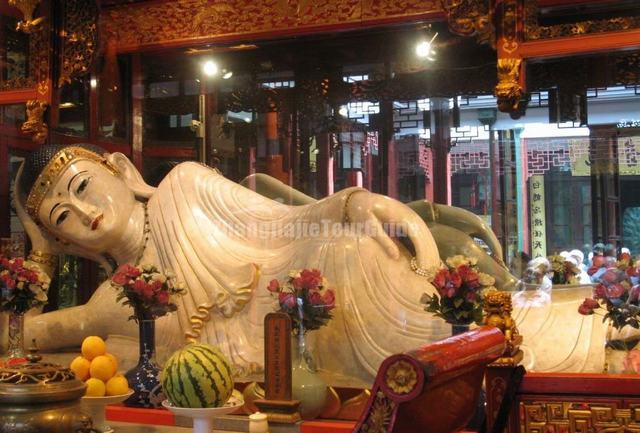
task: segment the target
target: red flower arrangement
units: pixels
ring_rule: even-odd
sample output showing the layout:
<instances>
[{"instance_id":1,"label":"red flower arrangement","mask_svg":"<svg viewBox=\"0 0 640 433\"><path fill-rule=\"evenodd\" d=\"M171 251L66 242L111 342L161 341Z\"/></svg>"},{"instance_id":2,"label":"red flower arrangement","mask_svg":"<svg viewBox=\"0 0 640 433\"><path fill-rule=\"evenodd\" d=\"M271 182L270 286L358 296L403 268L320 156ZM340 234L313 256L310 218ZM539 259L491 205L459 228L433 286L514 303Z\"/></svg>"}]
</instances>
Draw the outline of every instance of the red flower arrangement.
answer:
<instances>
[{"instance_id":1,"label":"red flower arrangement","mask_svg":"<svg viewBox=\"0 0 640 433\"><path fill-rule=\"evenodd\" d=\"M318 269L305 269L300 271L295 270L290 272L287 280L282 284L276 279L270 281L267 287L268 291L278 298L279 310L291 316L293 332L298 333L318 329L327 324L332 317L331 311L335 308L335 290L326 287L327 283Z\"/></svg>"},{"instance_id":2,"label":"red flower arrangement","mask_svg":"<svg viewBox=\"0 0 640 433\"><path fill-rule=\"evenodd\" d=\"M489 275L479 272L476 259L458 255L446 259L446 266L435 271L431 281L439 294L430 295L426 293L422 295L420 302L425 304L425 311L430 312L443 319L448 323L456 325L468 325L474 322L480 324L483 317L483 293L488 290L494 290L495 279Z\"/></svg>"},{"instance_id":3,"label":"red flower arrangement","mask_svg":"<svg viewBox=\"0 0 640 433\"><path fill-rule=\"evenodd\" d=\"M50 281L49 277L35 268L26 266L23 258L9 259L0 254L0 311L4 311L16 314L23 314L32 308L43 305L47 302L47 291L49 287Z\"/></svg>"},{"instance_id":4,"label":"red flower arrangement","mask_svg":"<svg viewBox=\"0 0 640 433\"><path fill-rule=\"evenodd\" d=\"M169 272L163 274L153 265L144 265L139 268L125 263L119 267L111 278L111 285L120 291L117 296L117 302L124 300L123 305L130 305L134 310L134 314L128 319L139 320L148 320L160 317L177 310L177 306L173 301L174 296L186 293L183 283L175 283L175 275Z\"/></svg>"}]
</instances>

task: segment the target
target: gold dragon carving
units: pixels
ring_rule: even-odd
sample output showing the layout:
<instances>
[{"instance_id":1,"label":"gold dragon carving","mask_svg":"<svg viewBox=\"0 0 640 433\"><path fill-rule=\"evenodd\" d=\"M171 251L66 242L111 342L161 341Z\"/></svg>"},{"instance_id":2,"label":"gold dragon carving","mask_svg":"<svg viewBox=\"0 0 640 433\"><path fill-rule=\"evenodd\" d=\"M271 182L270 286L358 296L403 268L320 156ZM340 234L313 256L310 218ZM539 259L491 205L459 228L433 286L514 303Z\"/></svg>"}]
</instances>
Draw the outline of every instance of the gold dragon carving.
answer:
<instances>
[{"instance_id":1,"label":"gold dragon carving","mask_svg":"<svg viewBox=\"0 0 640 433\"><path fill-rule=\"evenodd\" d=\"M523 91L522 87L519 82L522 60L518 58L499 58L497 63L498 83L495 88L495 94L498 100L498 107L501 112L512 112L518 110Z\"/></svg>"},{"instance_id":2,"label":"gold dragon carving","mask_svg":"<svg viewBox=\"0 0 640 433\"><path fill-rule=\"evenodd\" d=\"M48 103L40 100L31 100L26 102L26 108L27 120L21 125L21 131L32 136L32 141L38 144L42 144L46 141L48 134L48 127L44 120L44 115L48 105Z\"/></svg>"}]
</instances>

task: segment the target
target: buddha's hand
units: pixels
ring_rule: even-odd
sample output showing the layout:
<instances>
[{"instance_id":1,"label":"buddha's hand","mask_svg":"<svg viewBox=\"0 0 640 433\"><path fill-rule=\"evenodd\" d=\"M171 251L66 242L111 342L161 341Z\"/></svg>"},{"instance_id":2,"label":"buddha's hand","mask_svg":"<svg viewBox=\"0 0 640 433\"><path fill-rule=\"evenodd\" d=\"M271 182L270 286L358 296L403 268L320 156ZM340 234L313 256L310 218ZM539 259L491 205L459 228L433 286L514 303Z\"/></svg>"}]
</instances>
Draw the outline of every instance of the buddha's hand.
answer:
<instances>
[{"instance_id":1,"label":"buddha's hand","mask_svg":"<svg viewBox=\"0 0 640 433\"><path fill-rule=\"evenodd\" d=\"M424 221L412 209L398 201L382 195L372 193L362 189L353 189L343 197L344 205L343 223L349 224L350 230L373 238L383 247L390 257L400 259L400 239L409 240L414 249L418 264L421 268L428 268L437 263L438 252L430 232Z\"/></svg>"}]
</instances>

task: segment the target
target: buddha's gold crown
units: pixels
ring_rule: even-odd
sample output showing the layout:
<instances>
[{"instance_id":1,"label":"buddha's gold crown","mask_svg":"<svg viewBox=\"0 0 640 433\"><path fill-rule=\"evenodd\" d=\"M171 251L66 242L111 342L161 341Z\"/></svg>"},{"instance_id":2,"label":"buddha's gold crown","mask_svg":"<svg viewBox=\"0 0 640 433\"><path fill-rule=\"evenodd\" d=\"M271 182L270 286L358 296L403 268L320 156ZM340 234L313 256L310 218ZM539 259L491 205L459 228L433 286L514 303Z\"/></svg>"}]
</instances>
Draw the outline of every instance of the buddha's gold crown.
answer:
<instances>
[{"instance_id":1,"label":"buddha's gold crown","mask_svg":"<svg viewBox=\"0 0 640 433\"><path fill-rule=\"evenodd\" d=\"M114 175L119 175L118 169L105 158L93 152L83 148L74 146L66 147L55 154L39 175L34 184L30 192L26 201L26 212L37 222L39 222L38 213L42 202L47 193L67 167L73 162L84 160L94 161L106 169Z\"/></svg>"}]
</instances>

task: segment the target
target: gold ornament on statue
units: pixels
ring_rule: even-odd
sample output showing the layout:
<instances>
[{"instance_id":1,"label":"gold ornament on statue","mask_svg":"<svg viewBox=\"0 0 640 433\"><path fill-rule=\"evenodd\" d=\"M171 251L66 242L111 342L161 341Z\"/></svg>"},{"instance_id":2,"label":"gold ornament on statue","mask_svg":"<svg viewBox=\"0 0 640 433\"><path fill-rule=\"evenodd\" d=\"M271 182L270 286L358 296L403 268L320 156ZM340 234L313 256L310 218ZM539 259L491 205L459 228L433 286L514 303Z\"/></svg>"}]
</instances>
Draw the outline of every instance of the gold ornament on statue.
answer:
<instances>
[{"instance_id":1,"label":"gold ornament on statue","mask_svg":"<svg viewBox=\"0 0 640 433\"><path fill-rule=\"evenodd\" d=\"M81 160L88 160L96 162L100 164L112 174L118 176L119 172L112 164L103 157L86 149L79 147L67 147L57 153L53 157L38 177L31 190L27 199L26 205L26 209L28 213L36 222L39 221L38 213L41 203L52 185L54 185L61 173L73 162Z\"/></svg>"}]
</instances>

